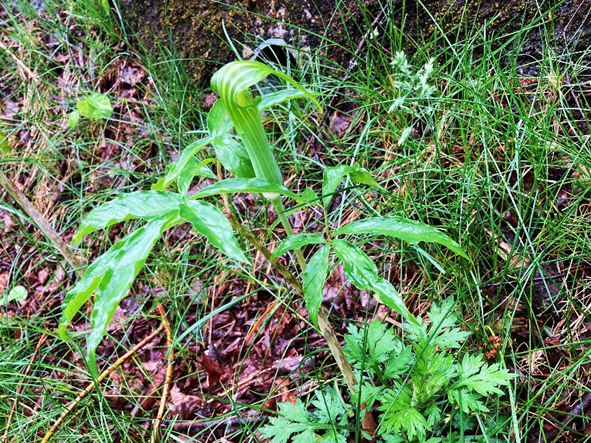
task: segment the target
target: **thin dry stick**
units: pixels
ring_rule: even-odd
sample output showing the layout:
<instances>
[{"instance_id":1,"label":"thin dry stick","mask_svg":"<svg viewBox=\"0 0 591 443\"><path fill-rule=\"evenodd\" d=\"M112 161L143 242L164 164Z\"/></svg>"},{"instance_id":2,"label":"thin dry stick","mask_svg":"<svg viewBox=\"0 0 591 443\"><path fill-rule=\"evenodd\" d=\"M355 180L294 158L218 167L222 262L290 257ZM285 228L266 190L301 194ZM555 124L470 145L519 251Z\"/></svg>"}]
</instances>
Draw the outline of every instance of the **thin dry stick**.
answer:
<instances>
[{"instance_id":1,"label":"thin dry stick","mask_svg":"<svg viewBox=\"0 0 591 443\"><path fill-rule=\"evenodd\" d=\"M25 379L29 372L41 346L43 345L46 340L48 336L47 334L42 334L37 344L34 352L31 358L29 363L24 372L24 374L18 385L15 398L6 424L5 431L3 437L3 443L8 443L8 434L11 422L15 413L19 397L22 391Z\"/></svg>"},{"instance_id":2,"label":"thin dry stick","mask_svg":"<svg viewBox=\"0 0 591 443\"><path fill-rule=\"evenodd\" d=\"M68 244L62 240L60 236L37 209L29 200L24 193L14 186L12 182L0 171L0 183L14 199L25 211L37 225L41 231L45 234L56 248L74 269L79 277L83 276L80 268L83 268L83 262L76 254L72 252Z\"/></svg>"},{"instance_id":3,"label":"thin dry stick","mask_svg":"<svg viewBox=\"0 0 591 443\"><path fill-rule=\"evenodd\" d=\"M319 331L326 341L344 377L349 389L352 393L356 392L355 387L357 383L351 367L329 322L323 309L320 309L318 315L318 323ZM233 228L243 236L258 250L264 255L290 285L303 297L303 289L299 280L282 264L271 253L259 240L256 236L243 227L230 213L225 213Z\"/></svg>"},{"instance_id":4,"label":"thin dry stick","mask_svg":"<svg viewBox=\"0 0 591 443\"><path fill-rule=\"evenodd\" d=\"M169 351L168 364L160 405L156 419L153 426L150 442L155 443L158 441L159 428L163 418L166 401L170 388L173 372L174 356L174 352L172 347L173 341L171 330L170 323L166 317L166 313L162 305L158 305L158 310L160 314L163 326L166 334L168 351Z\"/></svg>"},{"instance_id":5,"label":"thin dry stick","mask_svg":"<svg viewBox=\"0 0 591 443\"><path fill-rule=\"evenodd\" d=\"M257 332L261 325L269 314L275 307L278 301L277 297L267 308L263 314L259 317L253 325L245 338L244 343L246 346L250 346L250 341Z\"/></svg>"},{"instance_id":6,"label":"thin dry stick","mask_svg":"<svg viewBox=\"0 0 591 443\"><path fill-rule=\"evenodd\" d=\"M357 60L356 59L364 45L368 37L374 33L376 24L382 25L387 20L387 16L384 16L384 11L385 10L381 9L369 28L363 36L355 52L354 51L354 56L350 59L348 68L346 74L341 78L341 82L347 80L351 73L353 69L357 64ZM325 121L330 108L331 108L334 101L337 96L336 92L332 97L327 107L326 108L327 110L324 116Z\"/></svg>"},{"instance_id":7,"label":"thin dry stick","mask_svg":"<svg viewBox=\"0 0 591 443\"><path fill-rule=\"evenodd\" d=\"M85 396L93 390L96 384L100 382L116 369L126 360L135 353L142 348L165 329L165 325L161 324L158 329L154 331L143 340L126 353L99 375L96 381L91 382L82 393L80 393L76 399L70 403L45 435L41 443L47 443L50 438L66 417L79 403Z\"/></svg>"},{"instance_id":8,"label":"thin dry stick","mask_svg":"<svg viewBox=\"0 0 591 443\"><path fill-rule=\"evenodd\" d=\"M35 84L38 84L39 82L37 75L32 72L30 68L23 63L17 56L13 54L11 50L1 42L0 43L0 48L4 50L15 62L29 77Z\"/></svg>"}]
</instances>

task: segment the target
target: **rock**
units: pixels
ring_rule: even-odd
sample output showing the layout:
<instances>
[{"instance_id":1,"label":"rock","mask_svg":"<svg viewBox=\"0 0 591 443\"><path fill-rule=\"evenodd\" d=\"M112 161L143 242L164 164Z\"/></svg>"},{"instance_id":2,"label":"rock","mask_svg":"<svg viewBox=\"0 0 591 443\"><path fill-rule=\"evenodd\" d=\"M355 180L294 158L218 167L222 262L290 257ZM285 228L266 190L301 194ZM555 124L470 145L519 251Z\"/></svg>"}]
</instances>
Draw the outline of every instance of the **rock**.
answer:
<instances>
[{"instance_id":1,"label":"rock","mask_svg":"<svg viewBox=\"0 0 591 443\"><path fill-rule=\"evenodd\" d=\"M375 23L377 41L385 48L392 49L388 38L396 38L388 20L412 39L405 39L407 52L423 49L422 42L430 42L435 32L441 35L437 44L443 45L465 36L465 30L472 32L486 29L487 40L496 49L513 34L534 23L534 27L525 33L518 62L530 74L537 74L534 61L548 55L553 56L559 61L568 59L577 51L587 50L591 45L591 28L588 24L591 0L482 0L414 0L382 2L375 0L228 0L224 1L202 0L121 0L121 9L124 17L146 46L153 52L158 51L158 44L172 42L190 75L198 81L206 81L219 66L237 58L228 42L228 36L242 58L249 58L260 44L269 39L283 39L289 45L305 50L313 50L345 69L350 66L362 41L372 40L374 33L368 29ZM361 63L366 57L363 49L358 55ZM474 41L476 45L483 44L481 38ZM508 45L502 50L506 53L512 47ZM380 13L380 2L386 8ZM546 35L554 36L548 43ZM374 21L379 14L382 20Z\"/></svg>"},{"instance_id":2,"label":"rock","mask_svg":"<svg viewBox=\"0 0 591 443\"><path fill-rule=\"evenodd\" d=\"M244 58L250 58L259 45L269 39L282 39L288 44L305 51L323 46L323 53L341 66L347 66L353 56L348 49L363 38L364 23L372 17L364 18L366 14L376 15L377 9L377 0L364 1L361 9L356 0L338 1L341 5L339 12L335 9L334 0L241 0L222 2L209 0L120 0L123 17L147 47L153 52L157 50L159 43L167 43L171 40L181 58L185 59L184 67L196 81L206 80L222 65L237 58L226 37L230 37L237 52Z\"/></svg>"}]
</instances>

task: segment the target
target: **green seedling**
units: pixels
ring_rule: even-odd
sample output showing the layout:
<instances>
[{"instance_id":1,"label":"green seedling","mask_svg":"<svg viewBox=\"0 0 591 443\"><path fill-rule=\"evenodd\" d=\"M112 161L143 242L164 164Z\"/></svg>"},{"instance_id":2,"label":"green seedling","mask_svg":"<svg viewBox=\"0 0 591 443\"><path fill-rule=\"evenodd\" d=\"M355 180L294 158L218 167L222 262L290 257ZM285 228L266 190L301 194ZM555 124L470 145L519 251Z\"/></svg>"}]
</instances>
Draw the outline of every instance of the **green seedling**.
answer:
<instances>
[{"instance_id":1,"label":"green seedling","mask_svg":"<svg viewBox=\"0 0 591 443\"><path fill-rule=\"evenodd\" d=\"M112 115L113 109L110 100L106 95L98 93L94 93L84 99L77 102L77 109L69 114L68 120L69 126L73 129L76 127L81 116L87 118L91 121L102 119L107 119Z\"/></svg>"},{"instance_id":2,"label":"green seedling","mask_svg":"<svg viewBox=\"0 0 591 443\"><path fill-rule=\"evenodd\" d=\"M422 241L436 242L467 258L460 246L446 235L422 223L398 217L378 217L355 222L333 230L327 223L325 235L294 235L282 203L282 198L293 199L302 206L316 205L325 211L340 181L347 176L355 183L383 191L367 170L356 166L338 166L324 170L322 196L318 198L311 189L298 196L285 186L262 124L260 110L286 100L306 97L320 110L320 105L313 94L307 91L287 75L258 62L238 61L225 66L212 77L212 87L220 96L207 117L208 135L188 146L163 177L148 191L139 191L124 195L93 210L84 219L73 242L80 242L83 236L123 220L140 219L146 223L119 241L87 268L83 278L67 293L63 315L59 329L61 337L68 338L66 328L78 310L95 294L94 307L91 318L92 329L86 341L88 360L91 371L96 374L95 351L119 303L127 294L132 283L146 261L153 246L165 231L181 223L189 223L232 261L250 263L234 238L229 220L214 204L204 201L209 197L227 193L261 193L275 208L288 236L278 249L282 254L293 250L301 270L301 281L307 310L311 321L325 338L344 375L350 390L354 391L357 382L321 307L323 289L331 264L343 263L346 276L354 286L373 292L378 300L400 314L406 323L419 327L423 323L412 315L391 283L379 276L377 267L359 246L338 236L385 236L415 243ZM206 165L212 159L196 160L196 154L205 152L206 145L212 147L220 162L234 177L217 181L188 197L187 192L195 175L214 176ZM271 74L283 79L293 88L254 98L251 88ZM307 264L299 248L309 244L323 244ZM168 190L176 181L176 192Z\"/></svg>"},{"instance_id":3,"label":"green seedling","mask_svg":"<svg viewBox=\"0 0 591 443\"><path fill-rule=\"evenodd\" d=\"M350 325L344 348L345 353L354 366L357 377L361 380L351 401L355 407L342 403L338 391L329 386L315 392L314 399L307 405L298 399L295 405L289 403L279 404L278 417L269 417L269 423L260 429L262 436L274 443L285 443L289 440L304 443L323 441L330 443L342 443L353 441L351 437L359 428L347 412L351 409L359 411L357 419L360 423L368 412L378 415L378 425L371 435L361 429L362 437L368 440L392 443L418 442L436 443L464 441L495 441L502 428L502 418L494 419L490 409L495 407L487 398L492 395L503 395L501 388L507 386L514 376L497 363L489 364L483 360L483 355L466 354L459 360L449 351L458 349L471 333L459 329L454 299L450 298L439 305L434 304L427 315L430 321L419 320L419 324L408 323L404 339L398 337L380 321L373 321L366 328Z\"/></svg>"},{"instance_id":4,"label":"green seedling","mask_svg":"<svg viewBox=\"0 0 591 443\"><path fill-rule=\"evenodd\" d=\"M22 286L15 286L5 295L7 296L0 295L0 306L4 306L12 301L24 301L27 297L28 294L26 289Z\"/></svg>"}]
</instances>

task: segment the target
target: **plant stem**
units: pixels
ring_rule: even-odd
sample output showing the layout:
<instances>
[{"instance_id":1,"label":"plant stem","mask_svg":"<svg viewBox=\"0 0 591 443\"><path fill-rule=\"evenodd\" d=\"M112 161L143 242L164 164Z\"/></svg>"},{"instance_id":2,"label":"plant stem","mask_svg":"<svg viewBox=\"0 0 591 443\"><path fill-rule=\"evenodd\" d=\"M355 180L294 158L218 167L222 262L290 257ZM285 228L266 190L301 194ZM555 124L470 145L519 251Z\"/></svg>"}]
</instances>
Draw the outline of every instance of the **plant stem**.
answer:
<instances>
[{"instance_id":1,"label":"plant stem","mask_svg":"<svg viewBox=\"0 0 591 443\"><path fill-rule=\"evenodd\" d=\"M343 375L351 393L355 393L356 379L351 367L341 347L337 337L333 330L323 309L320 309L318 315L318 323L319 331L325 340L335 359L337 364ZM304 296L303 287L299 280L281 263L272 255L271 251L263 245L257 237L248 230L230 214L226 215L233 228L251 243L274 267L292 286L302 297Z\"/></svg>"},{"instance_id":2,"label":"plant stem","mask_svg":"<svg viewBox=\"0 0 591 443\"><path fill-rule=\"evenodd\" d=\"M285 213L285 210L282 204L280 197L272 199L270 201L278 215L281 222L285 230L288 235L293 235L294 233L290 223ZM307 264L305 259L300 249L298 247L295 251L296 258L301 269L302 273L306 270Z\"/></svg>"},{"instance_id":3,"label":"plant stem","mask_svg":"<svg viewBox=\"0 0 591 443\"><path fill-rule=\"evenodd\" d=\"M37 225L60 253L72 267L80 278L82 274L83 261L71 250L69 245L63 240L53 227L49 224L45 218L37 209L24 193L19 190L1 171L0 174L0 183L13 198L25 211Z\"/></svg>"}]
</instances>

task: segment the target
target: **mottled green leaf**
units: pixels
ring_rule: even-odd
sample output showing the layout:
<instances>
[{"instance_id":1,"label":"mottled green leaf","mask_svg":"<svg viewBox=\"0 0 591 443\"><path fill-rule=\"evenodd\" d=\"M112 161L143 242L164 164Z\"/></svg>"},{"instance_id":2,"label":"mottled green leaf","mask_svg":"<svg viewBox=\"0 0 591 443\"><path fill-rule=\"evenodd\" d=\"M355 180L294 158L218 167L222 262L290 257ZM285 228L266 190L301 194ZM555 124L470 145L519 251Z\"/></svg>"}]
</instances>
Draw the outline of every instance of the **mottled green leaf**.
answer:
<instances>
[{"instance_id":1,"label":"mottled green leaf","mask_svg":"<svg viewBox=\"0 0 591 443\"><path fill-rule=\"evenodd\" d=\"M325 245L316 252L309 262L303 275L302 282L304 294L304 298L308 315L314 325L318 330L318 315L323 298L323 289L327 278L329 259L329 247Z\"/></svg>"},{"instance_id":2,"label":"mottled green leaf","mask_svg":"<svg viewBox=\"0 0 591 443\"><path fill-rule=\"evenodd\" d=\"M466 258L469 258L458 243L445 234L430 226L424 223L400 217L391 216L389 217L379 217L367 219L351 223L342 227L335 231L335 235L346 234L360 234L383 235L400 239L410 243L416 243L422 241L433 242L441 244L447 247L456 253Z\"/></svg>"},{"instance_id":3,"label":"mottled green leaf","mask_svg":"<svg viewBox=\"0 0 591 443\"><path fill-rule=\"evenodd\" d=\"M370 258L358 247L344 240L335 239L333 243L333 247L337 255L344 264L344 271L347 279L359 289L364 290L370 290L375 292L378 300L397 312L405 319L416 324L420 324L414 316L409 312L400 296L392 285L386 280L378 276L378 271L376 266Z\"/></svg>"},{"instance_id":4,"label":"mottled green leaf","mask_svg":"<svg viewBox=\"0 0 591 443\"><path fill-rule=\"evenodd\" d=\"M150 220L147 224L129 234L110 248L107 252L95 260L93 264L89 266L81 280L67 293L64 305L63 315L59 327L60 336L67 338L66 328L78 310L90 297L96 290L94 307L91 318L92 329L86 341L87 352L90 370L97 376L95 352L114 313L121 300L126 296L132 283L143 266L151 250L163 231L178 223L179 219L175 211L159 218Z\"/></svg>"},{"instance_id":5,"label":"mottled green leaf","mask_svg":"<svg viewBox=\"0 0 591 443\"><path fill-rule=\"evenodd\" d=\"M11 148L8 142L8 140L7 135L0 131L0 153L4 154L8 154L11 152Z\"/></svg>"},{"instance_id":6,"label":"mottled green leaf","mask_svg":"<svg viewBox=\"0 0 591 443\"><path fill-rule=\"evenodd\" d=\"M325 239L315 234L294 234L288 236L286 240L285 240L277 247L273 253L273 256L277 257L282 255L291 250L298 249L304 246L311 244L322 244L326 243Z\"/></svg>"},{"instance_id":7,"label":"mottled green leaf","mask_svg":"<svg viewBox=\"0 0 591 443\"><path fill-rule=\"evenodd\" d=\"M10 290L6 295L0 294L0 306L3 306L7 304L12 301L22 301L26 299L28 294L26 288L22 286L16 286Z\"/></svg>"},{"instance_id":8,"label":"mottled green leaf","mask_svg":"<svg viewBox=\"0 0 591 443\"><path fill-rule=\"evenodd\" d=\"M177 161L157 183L152 186L151 190L166 190L171 183L177 179L179 175L183 172L188 162L199 150L212 141L212 138L207 137L190 144L181 154L181 155Z\"/></svg>"},{"instance_id":9,"label":"mottled green leaf","mask_svg":"<svg viewBox=\"0 0 591 443\"><path fill-rule=\"evenodd\" d=\"M68 117L68 123L71 129L74 129L77 125L80 118L80 114L79 111L75 110L70 113Z\"/></svg>"},{"instance_id":10,"label":"mottled green leaf","mask_svg":"<svg viewBox=\"0 0 591 443\"><path fill-rule=\"evenodd\" d=\"M244 255L237 242L233 234L233 230L231 224L221 211L211 204L202 201L192 200L180 207L180 216L193 225L197 232L207 237L211 244L218 248L229 257L235 260L248 263L249 261Z\"/></svg>"},{"instance_id":11,"label":"mottled green leaf","mask_svg":"<svg viewBox=\"0 0 591 443\"><path fill-rule=\"evenodd\" d=\"M104 228L121 221L137 218L147 220L155 218L172 211L178 210L179 206L183 201L179 194L169 192L149 191L138 191L123 195L94 209L84 217L76 235L72 241L75 245L80 242L84 236L97 230Z\"/></svg>"},{"instance_id":12,"label":"mottled green leaf","mask_svg":"<svg viewBox=\"0 0 591 443\"><path fill-rule=\"evenodd\" d=\"M353 182L364 184L379 190L383 190L383 188L376 182L368 171L363 168L356 166L340 165L333 167L329 167L324 170L323 179L323 187L322 189L324 206L327 207L343 176L348 175Z\"/></svg>"}]
</instances>

